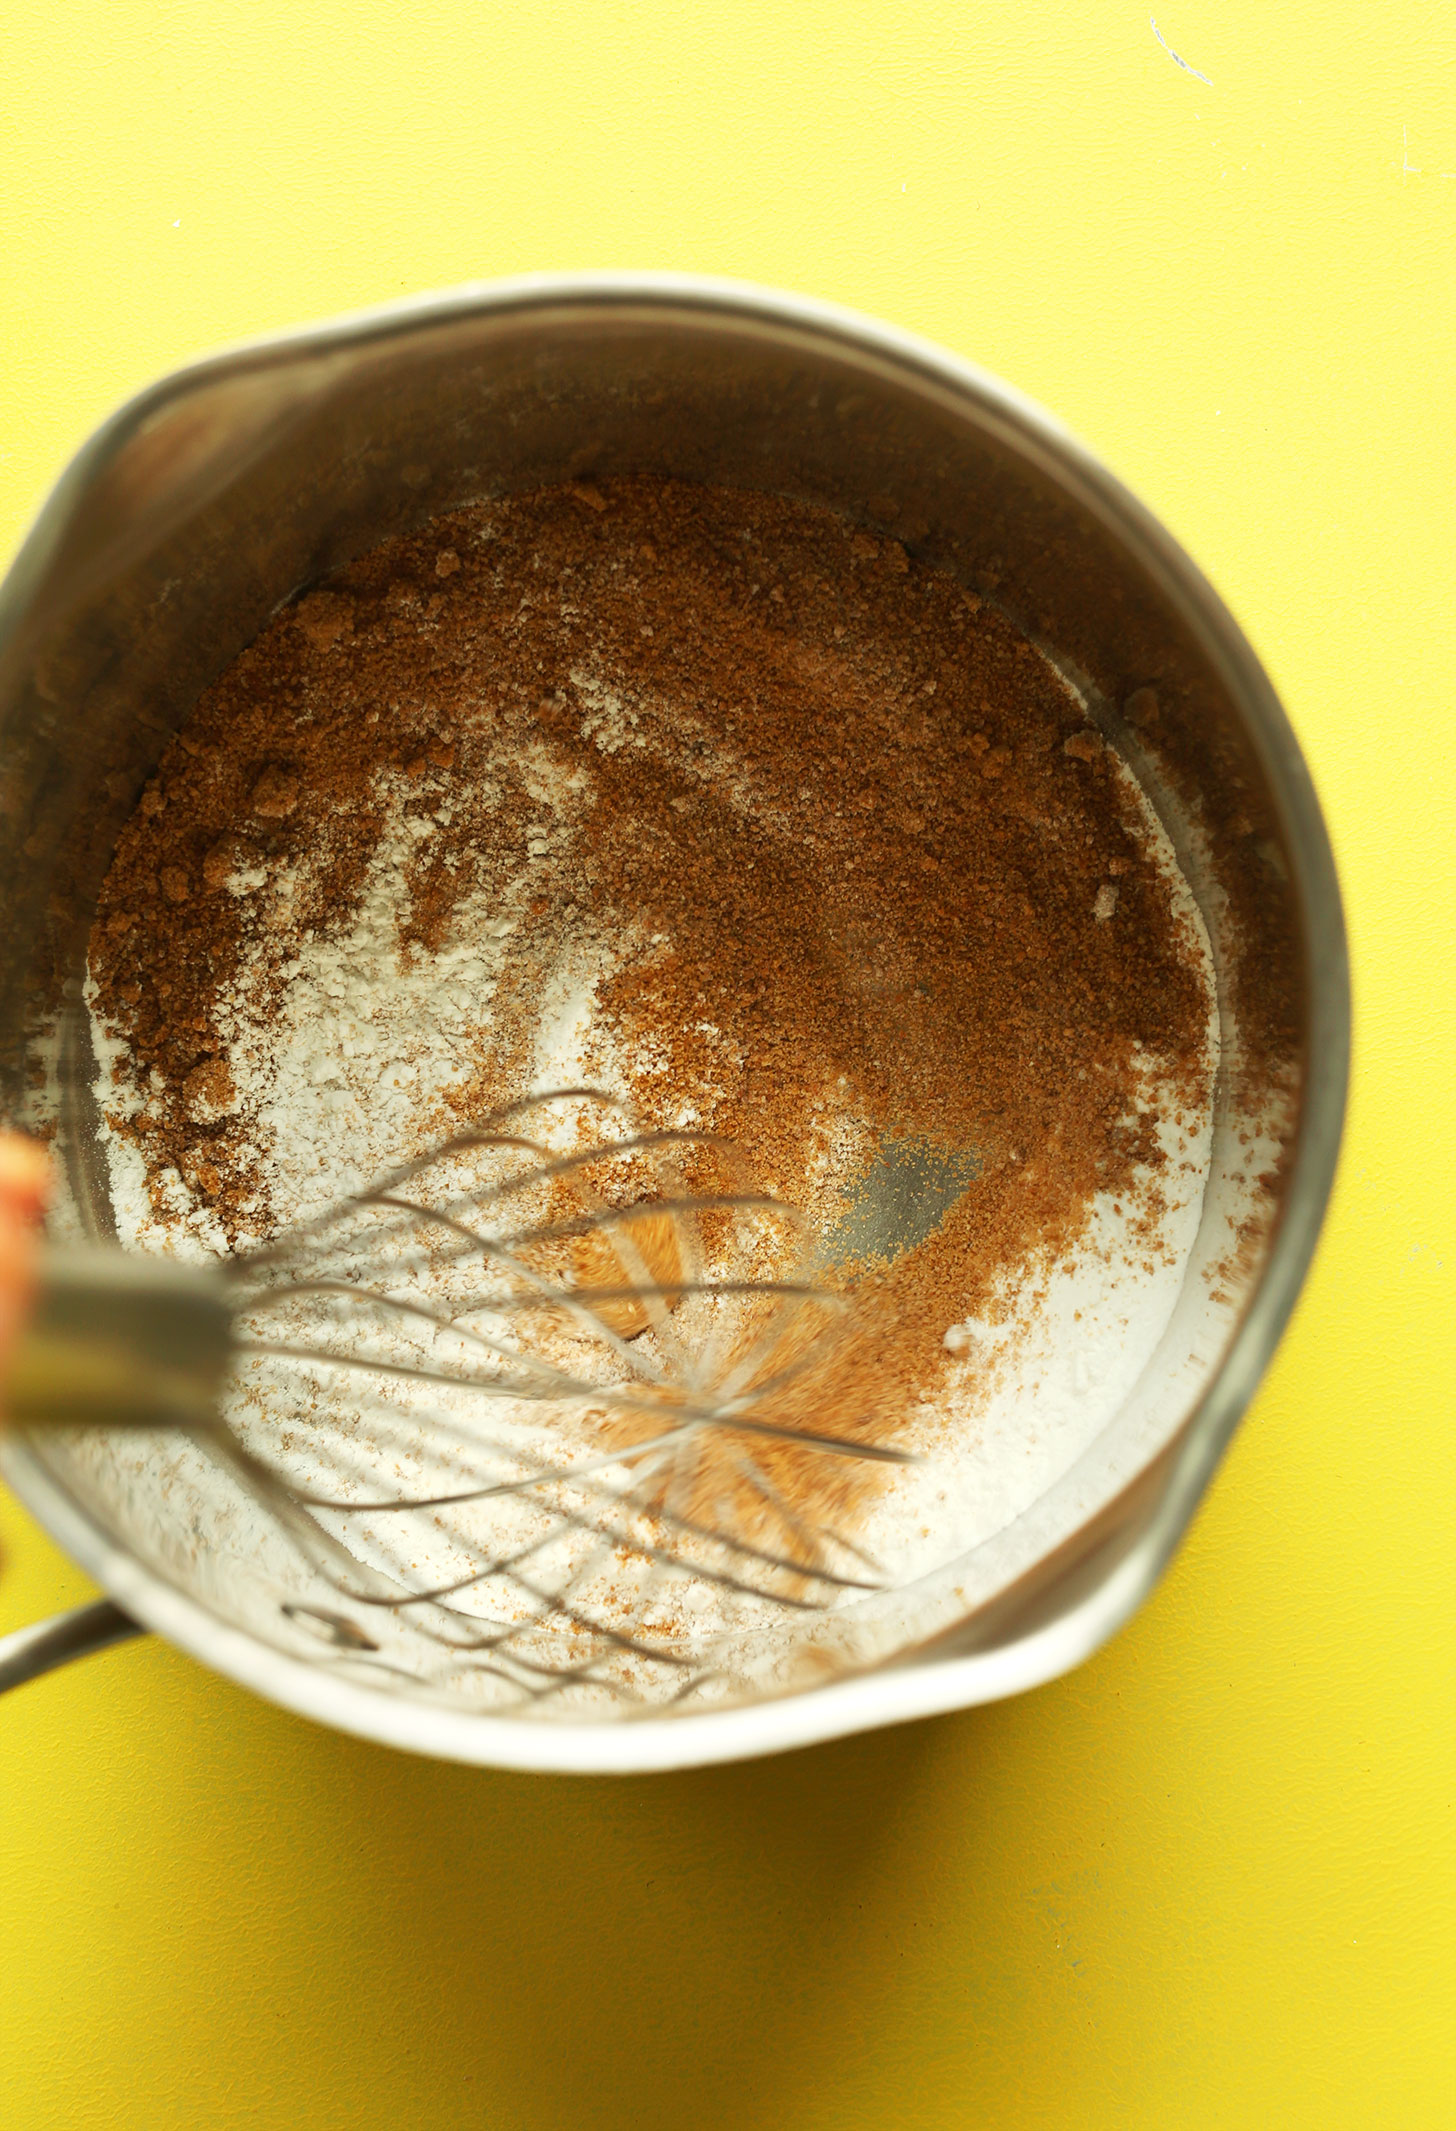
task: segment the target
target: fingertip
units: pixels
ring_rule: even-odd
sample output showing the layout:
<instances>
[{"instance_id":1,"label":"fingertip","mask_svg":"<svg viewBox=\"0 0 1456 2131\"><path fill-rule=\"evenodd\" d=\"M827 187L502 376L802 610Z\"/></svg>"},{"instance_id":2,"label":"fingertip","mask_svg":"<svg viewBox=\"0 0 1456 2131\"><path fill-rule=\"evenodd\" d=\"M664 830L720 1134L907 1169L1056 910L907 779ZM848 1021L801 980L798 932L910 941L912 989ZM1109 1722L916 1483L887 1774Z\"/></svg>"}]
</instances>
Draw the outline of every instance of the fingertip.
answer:
<instances>
[{"instance_id":1,"label":"fingertip","mask_svg":"<svg viewBox=\"0 0 1456 2131\"><path fill-rule=\"evenodd\" d=\"M39 1222L44 1216L51 1194L52 1171L48 1151L37 1141L17 1132L0 1132L0 1205L8 1212L29 1222Z\"/></svg>"}]
</instances>

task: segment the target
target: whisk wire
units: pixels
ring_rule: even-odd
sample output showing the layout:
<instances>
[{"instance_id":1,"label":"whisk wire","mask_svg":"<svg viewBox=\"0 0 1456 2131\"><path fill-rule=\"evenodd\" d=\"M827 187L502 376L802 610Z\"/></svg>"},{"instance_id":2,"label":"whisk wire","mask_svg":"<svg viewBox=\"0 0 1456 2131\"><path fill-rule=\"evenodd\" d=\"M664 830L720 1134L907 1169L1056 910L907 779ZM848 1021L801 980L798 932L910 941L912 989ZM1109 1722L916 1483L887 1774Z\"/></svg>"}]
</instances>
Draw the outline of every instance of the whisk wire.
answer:
<instances>
[{"instance_id":1,"label":"whisk wire","mask_svg":"<svg viewBox=\"0 0 1456 2131\"><path fill-rule=\"evenodd\" d=\"M823 1373L849 1299L803 1270L812 1259L804 1216L746 1178L740 1151L714 1133L687 1127L637 1131L619 1098L573 1086L519 1099L228 1269L237 1298L239 1388L216 1447L246 1490L267 1502L301 1554L334 1591L454 1666L477 1670L532 1703L585 1686L631 1703L643 1698L634 1667L682 1674L674 1700L722 1677L717 1651L783 1612L804 1616L883 1587L882 1565L835 1522L796 1509L764 1457L830 1457L886 1468L910 1461L897 1443L817 1424L812 1396L783 1411L782 1393ZM614 1120L614 1137L560 1147L527 1127L531 1114L552 1116L557 1137L595 1109ZM369 1649L334 1650L334 1660L400 1669L368 1636ZM394 1479L378 1487L380 1454L393 1444ZM484 1433L470 1419L484 1401L498 1418ZM727 1169L728 1188L698 1173Z\"/></svg>"}]
</instances>

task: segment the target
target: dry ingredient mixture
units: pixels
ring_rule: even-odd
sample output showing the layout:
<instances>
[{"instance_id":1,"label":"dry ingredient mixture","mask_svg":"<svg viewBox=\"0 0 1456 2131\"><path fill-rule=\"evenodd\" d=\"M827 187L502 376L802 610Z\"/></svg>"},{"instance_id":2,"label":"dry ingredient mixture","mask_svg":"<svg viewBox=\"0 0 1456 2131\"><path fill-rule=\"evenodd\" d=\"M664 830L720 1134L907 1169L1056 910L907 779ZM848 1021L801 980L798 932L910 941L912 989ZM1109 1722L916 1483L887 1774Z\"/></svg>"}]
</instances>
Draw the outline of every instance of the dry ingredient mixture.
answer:
<instances>
[{"instance_id":1,"label":"dry ingredient mixture","mask_svg":"<svg viewBox=\"0 0 1456 2131\"><path fill-rule=\"evenodd\" d=\"M860 1330L837 1389L841 1424L888 1436L964 1376L1016 1285L1034 1296L1112 1209L1148 1269L1170 1250L1162 1219L1209 1105L1209 983L1186 896L1129 778L1056 672L989 605L899 548L820 509L760 495L632 479L559 488L467 509L374 551L284 609L203 698L164 756L117 848L91 940L90 993L118 1201L138 1242L219 1251L265 1238L527 1089L586 1080L618 1091L643 1125L709 1126L744 1149L758 1181L832 1230L883 1148L911 1148L971 1179L932 1234L898 1260L854 1267Z\"/></svg>"}]
</instances>

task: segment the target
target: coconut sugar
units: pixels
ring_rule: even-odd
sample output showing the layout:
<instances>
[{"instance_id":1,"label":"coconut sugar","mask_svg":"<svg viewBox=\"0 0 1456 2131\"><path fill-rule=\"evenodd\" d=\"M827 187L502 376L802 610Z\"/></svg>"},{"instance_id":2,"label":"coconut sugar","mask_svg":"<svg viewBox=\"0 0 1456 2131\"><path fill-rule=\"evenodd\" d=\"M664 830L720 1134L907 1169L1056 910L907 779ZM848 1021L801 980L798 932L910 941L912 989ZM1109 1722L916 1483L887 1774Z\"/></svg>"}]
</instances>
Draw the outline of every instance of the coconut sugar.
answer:
<instances>
[{"instance_id":1,"label":"coconut sugar","mask_svg":"<svg viewBox=\"0 0 1456 2131\"><path fill-rule=\"evenodd\" d=\"M860 1313L850 1373L834 1379L846 1425L936 1451L936 1479L895 1482L895 1574L995 1529L1091 1439L1166 1323L1198 1217L1215 1060L1208 944L1169 847L1133 781L1054 668L991 606L891 542L803 503L642 479L553 489L466 509L374 551L284 608L202 699L166 751L118 845L91 939L89 996L115 1202L123 1241L198 1255L259 1243L528 1090L588 1082L618 1095L641 1126L708 1127L740 1148L760 1187L802 1207L820 1237L842 1235L887 1149L954 1181L928 1230L900 1254L829 1252Z\"/></svg>"}]
</instances>

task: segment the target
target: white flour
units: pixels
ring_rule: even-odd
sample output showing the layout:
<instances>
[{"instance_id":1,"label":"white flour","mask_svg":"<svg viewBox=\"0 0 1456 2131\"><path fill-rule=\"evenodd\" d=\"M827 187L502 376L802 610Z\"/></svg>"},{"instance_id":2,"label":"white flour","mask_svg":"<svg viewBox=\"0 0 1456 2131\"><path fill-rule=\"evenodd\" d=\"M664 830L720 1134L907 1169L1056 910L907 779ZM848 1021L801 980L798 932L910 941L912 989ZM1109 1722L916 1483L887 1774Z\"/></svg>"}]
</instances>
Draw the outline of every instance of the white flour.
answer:
<instances>
[{"instance_id":1,"label":"white flour","mask_svg":"<svg viewBox=\"0 0 1456 2131\"><path fill-rule=\"evenodd\" d=\"M302 868L233 875L228 887L246 904L245 941L237 976L219 998L218 1021L235 1094L232 1108L248 1120L268 1201L244 1246L307 1221L341 1199L360 1191L450 1130L442 1099L471 1075L470 1044L489 1040L494 993L531 886L531 863L569 838L580 793L568 782L538 780L526 864L501 894L468 893L455 909L449 938L431 955L405 949L400 928L410 906L405 867L419 845L449 823L449 805L421 814L408 781L393 774L378 780L386 821L356 908L339 927L310 930L280 968L269 945L300 896ZM141 1155L128 1139L103 1127L120 1238L128 1246L206 1256L228 1247L218 1223L174 1169L163 1173L164 1218L156 1216ZM537 1086L582 1075L567 1032L588 1008L591 987L573 971L580 958L566 940L543 1012ZM126 1053L93 1011L92 1030L102 1111L134 1117L148 1098L130 1079ZM604 974L608 959L598 953L590 975ZM274 1004L274 974L282 980L281 1002Z\"/></svg>"}]
</instances>

